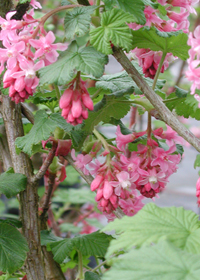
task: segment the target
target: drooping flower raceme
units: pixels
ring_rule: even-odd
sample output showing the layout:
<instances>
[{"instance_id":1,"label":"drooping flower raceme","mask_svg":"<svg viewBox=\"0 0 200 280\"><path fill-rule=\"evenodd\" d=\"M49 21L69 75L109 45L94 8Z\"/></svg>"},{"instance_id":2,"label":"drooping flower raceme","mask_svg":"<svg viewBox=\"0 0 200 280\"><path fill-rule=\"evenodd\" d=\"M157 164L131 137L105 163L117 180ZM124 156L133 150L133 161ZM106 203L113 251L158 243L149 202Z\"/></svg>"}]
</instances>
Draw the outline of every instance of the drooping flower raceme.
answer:
<instances>
[{"instance_id":1,"label":"drooping flower raceme","mask_svg":"<svg viewBox=\"0 0 200 280\"><path fill-rule=\"evenodd\" d=\"M161 5L166 6L165 8L167 12L168 20L163 19L163 17L160 13L158 9L153 9L152 7L148 6L144 9L144 13L146 18L146 22L144 26L155 27L159 30L163 32L170 32L182 30L183 32L188 33L189 31L189 25L188 16L192 13L196 13L196 12L193 6L200 1L198 0L157 0ZM139 65L141 66L146 77L154 78L160 61L162 53L158 51L153 51L149 49L141 49L135 48L132 52L134 56L138 59ZM162 74L168 67L169 63L176 59L172 54L168 53L164 60L161 70ZM142 26L135 23L128 24L131 29L136 30L140 29ZM174 12L173 9L175 7L180 7L180 12Z\"/></svg>"},{"instance_id":2,"label":"drooping flower raceme","mask_svg":"<svg viewBox=\"0 0 200 280\"><path fill-rule=\"evenodd\" d=\"M68 87L64 92L60 99L59 105L62 110L62 115L67 121L67 122L73 124L71 125L76 125L82 123L83 119L87 119L88 117L88 109L93 111L93 103L87 90L85 86L85 82L80 79L79 75L77 75L77 77L70 82Z\"/></svg>"},{"instance_id":3,"label":"drooping flower raceme","mask_svg":"<svg viewBox=\"0 0 200 280\"><path fill-rule=\"evenodd\" d=\"M190 56L188 60L188 69L185 74L186 74L187 79L192 82L191 88L191 92L190 93L195 97L199 104L199 109L200 107L200 95L196 93L195 95L195 91L196 89L200 90L200 66L199 68L200 62L200 26L197 26L195 30L194 29L194 34L190 33L189 36L188 43L191 47L190 51L189 49L189 54Z\"/></svg>"},{"instance_id":4,"label":"drooping flower raceme","mask_svg":"<svg viewBox=\"0 0 200 280\"><path fill-rule=\"evenodd\" d=\"M0 48L0 74L6 68L3 78L3 84L4 88L9 88L9 95L13 101L17 103L22 102L34 93L39 83L39 79L37 76L37 72L39 69L56 61L58 56L57 50L64 50L67 48L67 44L53 44L55 37L54 35L50 30L47 34L42 27L37 31L36 27L39 22L33 18L33 9L30 13L30 15L26 13L22 20L11 19L15 12L10 12L6 15L6 19L0 17L0 25L1 29L0 34L0 39L2 42L4 48ZM31 0L30 4L35 8L41 8L40 3L34 0Z\"/></svg>"},{"instance_id":5,"label":"drooping flower raceme","mask_svg":"<svg viewBox=\"0 0 200 280\"><path fill-rule=\"evenodd\" d=\"M176 149L175 140L181 141L174 131L163 131L163 129L158 129L152 132L155 138L157 137L163 141L163 139L168 140L169 148L165 150L159 146L158 142L148 137L146 145L142 144L137 144L137 151L130 152L127 158L126 152L127 144L136 140L141 136L145 135L147 131L125 135L122 134L118 125L116 135L117 135L116 139L117 149L110 144L107 148L114 153L114 157L108 151L100 154L105 157L105 161L101 164L97 158L94 163L91 156L90 162L82 155L83 158L74 158L76 161L76 165L80 167L85 174L91 173L95 178L91 184L91 190L96 192L96 200L99 208L107 217L110 221L115 218L114 211L119 207L126 215L131 216L133 215L143 207L142 201L145 197L150 198L154 197L165 188L170 175L176 172L178 163L181 161L181 155L176 153ZM85 168L87 163L91 169L89 170ZM141 194L137 194L139 190Z\"/></svg>"}]
</instances>

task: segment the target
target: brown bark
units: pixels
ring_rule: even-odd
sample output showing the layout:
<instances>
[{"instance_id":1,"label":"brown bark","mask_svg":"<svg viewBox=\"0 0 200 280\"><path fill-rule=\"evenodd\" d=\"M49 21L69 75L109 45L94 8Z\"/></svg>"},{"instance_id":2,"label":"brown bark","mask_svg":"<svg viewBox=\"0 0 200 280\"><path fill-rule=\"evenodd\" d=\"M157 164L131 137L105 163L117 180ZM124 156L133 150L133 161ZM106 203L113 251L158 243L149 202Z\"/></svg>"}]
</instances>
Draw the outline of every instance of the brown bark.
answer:
<instances>
[{"instance_id":1,"label":"brown bark","mask_svg":"<svg viewBox=\"0 0 200 280\"><path fill-rule=\"evenodd\" d=\"M12 102L8 96L2 96L1 112L3 116L9 148L10 153L14 170L17 173L21 173L26 175L28 183L27 184L26 190L20 193L20 205L22 226L23 233L27 240L29 248L25 265L25 268L27 275L28 280L46 280L42 256L40 242L40 232L38 212L38 202L37 187L37 183L33 183L31 180L33 173L31 162L29 158L26 154L22 153L21 152L18 156L15 149L15 139L18 137L23 136L23 128L21 116L21 108L20 104L17 105L13 102Z\"/></svg>"},{"instance_id":2,"label":"brown bark","mask_svg":"<svg viewBox=\"0 0 200 280\"><path fill-rule=\"evenodd\" d=\"M0 150L1 152L0 157L3 163L3 168L5 172L8 168L12 167L12 163L10 153L9 151L7 139L5 130L5 126L3 125L1 125L0 128Z\"/></svg>"}]
</instances>

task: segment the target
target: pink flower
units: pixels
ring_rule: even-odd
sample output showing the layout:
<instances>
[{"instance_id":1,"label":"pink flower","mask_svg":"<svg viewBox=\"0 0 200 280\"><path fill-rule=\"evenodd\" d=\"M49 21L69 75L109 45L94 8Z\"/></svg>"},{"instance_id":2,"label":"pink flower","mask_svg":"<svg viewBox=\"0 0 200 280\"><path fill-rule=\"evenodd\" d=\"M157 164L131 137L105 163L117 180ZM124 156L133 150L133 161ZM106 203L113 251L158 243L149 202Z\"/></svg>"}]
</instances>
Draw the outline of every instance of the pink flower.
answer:
<instances>
[{"instance_id":1,"label":"pink flower","mask_svg":"<svg viewBox=\"0 0 200 280\"><path fill-rule=\"evenodd\" d=\"M75 165L80 169L82 170L85 175L89 175L89 171L87 170L86 165L92 161L92 157L89 155L78 154L76 158L75 154L75 150L73 148L71 154L71 155L74 161L75 161Z\"/></svg>"},{"instance_id":2,"label":"pink flower","mask_svg":"<svg viewBox=\"0 0 200 280\"><path fill-rule=\"evenodd\" d=\"M135 48L132 52L135 54L139 61L139 65L143 68L143 72L145 75L145 77L149 77L153 79L155 75L159 65L161 58L162 54L163 53L159 51L157 52L152 51L148 49L141 49ZM161 73L163 73L168 67L170 61L174 59L174 58L169 52L165 58L165 59L161 69Z\"/></svg>"},{"instance_id":3,"label":"pink flower","mask_svg":"<svg viewBox=\"0 0 200 280\"><path fill-rule=\"evenodd\" d=\"M38 9L36 8L42 9L42 8L41 4L37 1L35 0L31 0L30 3L30 5L32 5L34 9Z\"/></svg>"},{"instance_id":4,"label":"pink flower","mask_svg":"<svg viewBox=\"0 0 200 280\"><path fill-rule=\"evenodd\" d=\"M118 196L120 196L122 190L124 189L128 189L128 190L132 187L136 188L136 185L133 183L138 180L139 176L139 174L137 173L134 174L134 177L130 177L130 174L128 172L124 171L120 172L121 173L116 174L118 181L111 181L112 186L115 187L115 194Z\"/></svg>"},{"instance_id":5,"label":"pink flower","mask_svg":"<svg viewBox=\"0 0 200 280\"><path fill-rule=\"evenodd\" d=\"M198 198L197 203L199 208L200 206L200 177L197 181L196 186L196 197Z\"/></svg>"},{"instance_id":6,"label":"pink flower","mask_svg":"<svg viewBox=\"0 0 200 280\"><path fill-rule=\"evenodd\" d=\"M38 40L34 39L30 39L29 42L31 46L37 49L38 49L35 53L34 59L36 59L44 56L45 58L45 65L48 65L55 62L57 59L59 55L56 50L60 50L63 51L67 49L68 45L69 44L64 44L60 43L54 44L53 43L55 40L55 36L52 31L49 31L46 36L40 36L40 39Z\"/></svg>"},{"instance_id":7,"label":"pink flower","mask_svg":"<svg viewBox=\"0 0 200 280\"><path fill-rule=\"evenodd\" d=\"M161 171L157 172L155 168L151 168L153 169L148 169L148 171L147 171L140 169L139 168L139 172L143 179L142 179L137 183L140 185L144 185L148 183L150 183L151 188L154 190L158 188L159 187L159 183L167 183L166 177L165 173Z\"/></svg>"},{"instance_id":8,"label":"pink flower","mask_svg":"<svg viewBox=\"0 0 200 280\"><path fill-rule=\"evenodd\" d=\"M83 82L79 77L74 78L69 84L69 88L65 90L63 94L60 99L59 105L62 110L62 115L67 121L67 122L73 124L71 125L76 125L82 123L83 119L87 119L88 117L88 113L87 109L92 110L93 110L93 103L87 90L85 87L85 82Z\"/></svg>"},{"instance_id":9,"label":"pink flower","mask_svg":"<svg viewBox=\"0 0 200 280\"><path fill-rule=\"evenodd\" d=\"M126 144L127 144L134 141L136 137L133 134L123 135L121 132L119 124L117 127L116 134L117 135L116 140L117 146L119 150L120 148L120 150L125 152L125 148Z\"/></svg>"},{"instance_id":10,"label":"pink flower","mask_svg":"<svg viewBox=\"0 0 200 280\"><path fill-rule=\"evenodd\" d=\"M192 13L196 14L196 10L191 6L196 4L200 1L198 0L168 0L167 2L173 6L186 8L190 13Z\"/></svg>"},{"instance_id":11,"label":"pink flower","mask_svg":"<svg viewBox=\"0 0 200 280\"><path fill-rule=\"evenodd\" d=\"M165 131L162 130L162 131L157 129L153 131L154 136L158 139L165 139L167 144L169 147L174 145L175 143L178 144L183 144L184 142L182 137L178 136L177 132L173 130L170 126L167 125L167 130Z\"/></svg>"}]
</instances>

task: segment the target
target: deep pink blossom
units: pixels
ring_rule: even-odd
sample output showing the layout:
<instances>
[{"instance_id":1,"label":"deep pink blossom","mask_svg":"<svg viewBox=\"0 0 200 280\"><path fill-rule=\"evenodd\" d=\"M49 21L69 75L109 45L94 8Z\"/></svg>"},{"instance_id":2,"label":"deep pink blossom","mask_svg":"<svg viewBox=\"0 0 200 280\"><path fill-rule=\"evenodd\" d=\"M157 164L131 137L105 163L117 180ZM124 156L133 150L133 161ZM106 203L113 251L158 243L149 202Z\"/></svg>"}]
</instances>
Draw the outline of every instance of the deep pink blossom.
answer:
<instances>
[{"instance_id":1,"label":"deep pink blossom","mask_svg":"<svg viewBox=\"0 0 200 280\"><path fill-rule=\"evenodd\" d=\"M197 203L199 208L200 206L200 177L197 181L196 186L196 197L198 198Z\"/></svg>"},{"instance_id":2,"label":"deep pink blossom","mask_svg":"<svg viewBox=\"0 0 200 280\"><path fill-rule=\"evenodd\" d=\"M59 105L62 110L62 115L67 121L73 125L76 125L82 123L83 119L87 119L88 117L88 110L86 109L93 110L93 103L87 90L85 86L85 82L84 82L79 78L77 77L71 81L69 85L69 88L65 90L59 101Z\"/></svg>"}]
</instances>

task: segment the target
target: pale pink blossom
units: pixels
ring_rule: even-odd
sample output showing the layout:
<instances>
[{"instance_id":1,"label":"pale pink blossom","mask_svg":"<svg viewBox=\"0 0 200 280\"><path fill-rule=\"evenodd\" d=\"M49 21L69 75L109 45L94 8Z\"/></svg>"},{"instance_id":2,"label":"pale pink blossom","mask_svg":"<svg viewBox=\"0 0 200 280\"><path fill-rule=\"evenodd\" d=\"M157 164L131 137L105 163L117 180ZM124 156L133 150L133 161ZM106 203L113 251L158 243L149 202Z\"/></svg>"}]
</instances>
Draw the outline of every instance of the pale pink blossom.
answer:
<instances>
[{"instance_id":1,"label":"pale pink blossom","mask_svg":"<svg viewBox=\"0 0 200 280\"><path fill-rule=\"evenodd\" d=\"M120 196L121 192L121 190L125 189L136 188L136 185L133 183L138 180L139 176L138 172L137 174L136 172L133 177L130 177L130 174L128 172L124 171L120 172L121 173L116 174L118 181L111 181L112 186L115 187L115 194L118 196Z\"/></svg>"},{"instance_id":2,"label":"pale pink blossom","mask_svg":"<svg viewBox=\"0 0 200 280\"><path fill-rule=\"evenodd\" d=\"M66 44L59 43L55 44L52 43L55 41L55 36L52 31L50 31L45 35L47 36L40 36L39 40L35 39L30 39L29 41L30 45L36 49L38 50L35 53L34 59L41 58L39 57L45 58L45 65L48 65L55 62L57 59L59 55L57 51L58 50L59 50L63 51L67 49L68 45L68 44L64 43Z\"/></svg>"},{"instance_id":3,"label":"pale pink blossom","mask_svg":"<svg viewBox=\"0 0 200 280\"><path fill-rule=\"evenodd\" d=\"M75 161L75 165L81 170L82 170L85 175L89 175L89 171L86 167L86 165L90 163L92 161L92 157L91 156L87 154L88 155L78 154L79 155L75 156L75 151L76 150L72 149L71 155L74 161Z\"/></svg>"},{"instance_id":4,"label":"pale pink blossom","mask_svg":"<svg viewBox=\"0 0 200 280\"><path fill-rule=\"evenodd\" d=\"M196 5L199 1L200 0L168 0L167 3L171 4L173 6L177 7L181 7L185 8L191 13L197 14L195 9L192 6Z\"/></svg>"}]
</instances>

